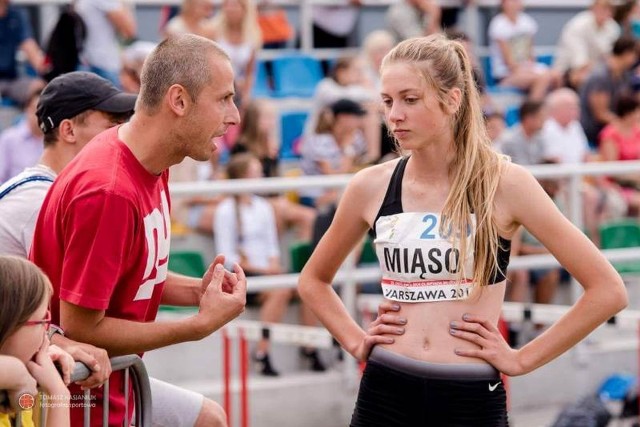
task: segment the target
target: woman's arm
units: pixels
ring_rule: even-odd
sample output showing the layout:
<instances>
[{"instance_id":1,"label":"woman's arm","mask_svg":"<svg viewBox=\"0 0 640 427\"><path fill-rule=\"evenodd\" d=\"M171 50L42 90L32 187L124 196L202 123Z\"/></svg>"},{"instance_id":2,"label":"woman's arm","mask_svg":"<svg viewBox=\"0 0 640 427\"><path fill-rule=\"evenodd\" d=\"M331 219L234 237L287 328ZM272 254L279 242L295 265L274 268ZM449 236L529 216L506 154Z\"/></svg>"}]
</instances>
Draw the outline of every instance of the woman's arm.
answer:
<instances>
[{"instance_id":1,"label":"woman's arm","mask_svg":"<svg viewBox=\"0 0 640 427\"><path fill-rule=\"evenodd\" d=\"M377 185L380 179L376 179L373 170L380 171L379 166L362 171L354 176L343 195L331 225L321 240L301 273L298 288L302 300L307 304L322 323L348 352L360 360L366 359L373 345L377 343L393 343L393 337L373 334L391 333L392 325L379 325L380 329L366 333L351 317L331 285L336 272L354 247L360 242L368 227L364 217L366 206L371 203L373 184Z\"/></svg>"},{"instance_id":2,"label":"woman's arm","mask_svg":"<svg viewBox=\"0 0 640 427\"><path fill-rule=\"evenodd\" d=\"M567 313L540 336L518 350L510 349L495 327L486 320L472 314L467 315L463 322L456 322L452 327L452 335L475 343L479 346L479 350L459 351L460 355L482 358L507 375L520 375L530 372L554 359L582 340L601 324L626 307L628 301L625 287L620 276L589 239L560 212L532 175L522 167L510 164L504 174L497 195L496 208L502 212L507 212L513 224L521 224L535 236L584 288L584 292Z\"/></svg>"}]
</instances>

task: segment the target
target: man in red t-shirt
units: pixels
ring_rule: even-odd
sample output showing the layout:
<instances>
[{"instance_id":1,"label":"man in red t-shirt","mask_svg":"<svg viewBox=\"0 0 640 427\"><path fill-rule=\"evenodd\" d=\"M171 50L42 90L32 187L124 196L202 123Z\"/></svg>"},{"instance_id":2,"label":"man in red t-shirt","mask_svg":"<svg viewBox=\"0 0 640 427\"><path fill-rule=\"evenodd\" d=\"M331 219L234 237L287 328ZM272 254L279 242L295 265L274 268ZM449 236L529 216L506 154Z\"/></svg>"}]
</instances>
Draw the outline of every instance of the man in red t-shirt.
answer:
<instances>
[{"instance_id":1,"label":"man in red t-shirt","mask_svg":"<svg viewBox=\"0 0 640 427\"><path fill-rule=\"evenodd\" d=\"M135 112L129 123L108 130L96 136L60 174L46 197L37 223L30 257L49 277L53 285L52 317L61 324L70 338L107 349L110 356L143 352L181 342L203 339L237 316L245 309L246 280L241 267L234 265L235 274L223 270L224 257L218 255L203 278L199 280L173 274L167 270L170 242L168 168L188 157L201 161L208 160L216 148L214 138L223 135L228 127L239 123L239 114L234 102L233 72L228 56L212 41L193 35L182 35L162 41L148 58L142 71L140 92ZM123 373L111 375L109 426L122 426L124 416ZM225 425L224 413L219 406L206 408L206 399L201 411L187 422L183 413L175 414L175 423L163 418L172 425ZM199 312L190 318L163 322L154 322L160 303L199 306ZM81 412L72 409L72 422L80 422ZM92 421L101 420L101 411L92 410ZM91 402L101 406L101 396Z\"/></svg>"}]
</instances>

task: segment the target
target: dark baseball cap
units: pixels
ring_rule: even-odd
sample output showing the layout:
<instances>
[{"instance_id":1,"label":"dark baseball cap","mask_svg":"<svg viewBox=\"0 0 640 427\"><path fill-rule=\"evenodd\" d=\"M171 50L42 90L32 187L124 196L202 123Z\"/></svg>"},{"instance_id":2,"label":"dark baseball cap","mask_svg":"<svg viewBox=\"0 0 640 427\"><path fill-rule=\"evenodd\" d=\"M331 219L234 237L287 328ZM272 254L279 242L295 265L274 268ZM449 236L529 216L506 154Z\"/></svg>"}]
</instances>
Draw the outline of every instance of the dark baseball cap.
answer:
<instances>
[{"instance_id":1,"label":"dark baseball cap","mask_svg":"<svg viewBox=\"0 0 640 427\"><path fill-rule=\"evenodd\" d=\"M37 105L36 114L39 126L45 134L56 128L65 119L70 119L88 110L96 110L111 113L126 113L134 110L137 95L122 92L109 81L93 73L81 71L75 71L58 76L46 85L41 94Z\"/></svg>"},{"instance_id":2,"label":"dark baseball cap","mask_svg":"<svg viewBox=\"0 0 640 427\"><path fill-rule=\"evenodd\" d=\"M358 103L354 101L347 99L341 99L330 105L330 107L334 115L343 114L349 114L358 116L362 116L367 114L366 110Z\"/></svg>"}]
</instances>

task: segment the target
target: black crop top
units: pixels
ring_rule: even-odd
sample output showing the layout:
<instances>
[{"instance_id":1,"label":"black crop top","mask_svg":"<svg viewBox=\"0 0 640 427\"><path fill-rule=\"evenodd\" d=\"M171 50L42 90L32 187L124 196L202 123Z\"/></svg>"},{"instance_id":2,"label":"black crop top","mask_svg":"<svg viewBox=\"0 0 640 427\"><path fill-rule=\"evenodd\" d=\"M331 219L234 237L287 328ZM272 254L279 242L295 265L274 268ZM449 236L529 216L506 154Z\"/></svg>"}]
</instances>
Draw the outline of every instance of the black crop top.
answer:
<instances>
[{"instance_id":1,"label":"black crop top","mask_svg":"<svg viewBox=\"0 0 640 427\"><path fill-rule=\"evenodd\" d=\"M457 249L451 247L445 236L440 236L438 224L440 217L439 213L421 212L404 212L401 199L403 178L407 162L409 157L403 157L397 164L393 173L382 204L376 216L373 227L368 231L374 241L383 274L383 291L385 280L393 282L404 289L408 286L422 289L426 282L433 289L442 284L450 282L459 270L457 263ZM511 241L499 236L497 268L489 284L504 282L510 258ZM470 263L465 271L473 271L473 256L466 261ZM468 254L473 255L473 239L470 239ZM461 298L433 298L427 300L452 299ZM469 237L474 230L469 230ZM472 221L475 225L475 215Z\"/></svg>"}]
</instances>

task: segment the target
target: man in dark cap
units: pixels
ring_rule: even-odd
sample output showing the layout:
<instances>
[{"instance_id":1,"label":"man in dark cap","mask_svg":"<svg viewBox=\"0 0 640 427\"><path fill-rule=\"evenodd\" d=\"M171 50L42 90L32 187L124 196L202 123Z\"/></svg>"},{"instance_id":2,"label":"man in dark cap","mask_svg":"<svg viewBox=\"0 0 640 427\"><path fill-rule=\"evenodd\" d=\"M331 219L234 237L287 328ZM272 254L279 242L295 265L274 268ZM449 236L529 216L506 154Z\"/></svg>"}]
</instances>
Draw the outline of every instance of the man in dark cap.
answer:
<instances>
[{"instance_id":1,"label":"man in dark cap","mask_svg":"<svg viewBox=\"0 0 640 427\"><path fill-rule=\"evenodd\" d=\"M85 72L74 72L60 76L49 83L43 90L36 109L38 124L44 134L44 151L37 165L29 167L0 187L0 255L12 255L27 257L30 248L39 211L47 193L57 175L95 135L115 125L127 121L134 109L136 96L123 93L106 80L94 74ZM106 351L88 344L77 343L58 334L51 334L52 342L70 353L75 360L85 363L94 373L80 385L94 387L103 383L109 376L111 369ZM56 327L50 331L60 331Z\"/></svg>"}]
</instances>

